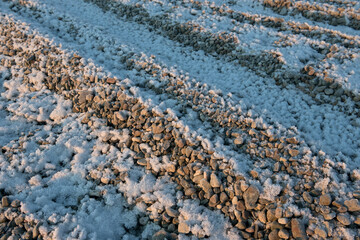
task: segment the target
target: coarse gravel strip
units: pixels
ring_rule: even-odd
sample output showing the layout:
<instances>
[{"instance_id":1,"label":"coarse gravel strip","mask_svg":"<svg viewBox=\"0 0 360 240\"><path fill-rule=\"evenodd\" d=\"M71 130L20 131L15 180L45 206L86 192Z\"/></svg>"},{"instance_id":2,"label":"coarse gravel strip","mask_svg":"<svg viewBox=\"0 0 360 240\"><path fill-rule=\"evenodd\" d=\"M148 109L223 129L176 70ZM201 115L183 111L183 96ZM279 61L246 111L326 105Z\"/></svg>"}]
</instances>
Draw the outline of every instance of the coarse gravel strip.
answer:
<instances>
[{"instance_id":1,"label":"coarse gravel strip","mask_svg":"<svg viewBox=\"0 0 360 240\"><path fill-rule=\"evenodd\" d=\"M271 123L275 120L281 122L287 129L293 125L297 126L300 136L302 137L309 143L316 146L335 157L340 151L349 158L348 163L355 167L357 166L356 161L354 162L350 159L357 158L356 151L358 144L356 121L352 116L348 117L331 110L332 106L324 110L324 105L318 106L314 103L308 102L301 105L299 104L307 98L303 96L297 97L298 93L289 91L289 95L286 95L286 99L279 99L279 97L273 99L275 102L268 98L266 102L261 98L258 98L259 102L256 102L253 110L260 110L264 107L268 110L272 108L274 103L278 103L280 108L275 108L270 120L266 117L268 112L261 112L261 116L268 122ZM256 85L254 90L254 86L239 86L240 88L244 87L245 93L240 95L249 96L242 99L244 101L256 99L255 95L262 94L257 91L263 91L267 93L271 90L276 90L277 87L272 86L262 90ZM289 109L282 104L279 104L285 101L288 104L296 104L293 106L288 106L293 109L290 111L284 111L282 110ZM251 109L254 102L247 102L247 104L241 104L242 107L246 109ZM212 83L217 84L210 75L207 79L197 78L199 79L209 81ZM233 75L231 70L218 77ZM278 96L282 96L282 93L275 92L271 95ZM323 119L321 125L315 122L320 119ZM311 122L311 125L304 125L305 122ZM304 108L309 110L303 112L300 111ZM257 106L261 106L261 109L257 108ZM282 112L282 116L277 113ZM350 127L352 123L355 127ZM287 98L296 98L291 100ZM226 92L230 91L225 88ZM107 52L107 48L103 49ZM236 97L232 98L236 101ZM351 106L348 111L351 111ZM343 127L338 126L343 124ZM294 109L294 107L300 107ZM331 118L337 118L336 120Z\"/></svg>"},{"instance_id":2,"label":"coarse gravel strip","mask_svg":"<svg viewBox=\"0 0 360 240\"><path fill-rule=\"evenodd\" d=\"M179 184L185 189L185 195L197 197L195 193L199 192L199 199L202 194L204 198L210 197L210 204L218 204L214 206L220 209L226 214L230 211L235 209L226 208L230 196L232 204L236 204L236 209L240 208L242 212L241 216L235 212L233 216L237 219L238 223L235 222L238 228L246 230L242 232L243 236L251 236L251 234L255 234L256 238L260 234L267 234L269 231L262 232L261 228L258 224L254 224L253 220L248 216L249 212L254 212L254 207L258 215L263 206L261 205L270 206L271 200L266 201L266 199L273 198L275 196L267 196L257 204L260 194L255 179L259 178L257 171L252 171L251 174L254 179L251 183L256 185L247 184L247 182L242 182L242 185L238 180L250 181L243 176L236 176L230 171L224 171L227 169L226 164L222 167L222 163L217 167L217 161L226 163L226 159L216 158L218 160L211 162L215 153L203 145L200 147L196 140L187 138L186 135L181 135L182 131L178 132L173 130L170 130L175 140L169 134L170 145L172 140L176 146L171 159L180 159L177 164L181 165L185 164L181 169L178 176L184 176L185 172L185 180L189 173L191 181L195 183L195 186L189 185L189 182L183 181L180 177ZM45 84L51 89L61 92L67 97L71 99L74 103L73 110L78 111L88 111L89 108L94 110L95 115L106 118L108 123L118 127L134 127L130 135L134 133L129 143L123 142L125 145L129 144L129 147L140 154L141 151L145 156L152 153L146 148L142 149L141 144L144 137L141 132L142 125L145 121L141 117L143 114L146 118L148 114L159 117L154 119L155 123L164 121L165 124L167 121L174 122L175 126L170 127L182 129L171 116L164 116L166 120L162 119L162 112L153 112L143 111L143 108L136 98L126 96L126 94L114 94L111 90L115 90L117 85L126 93L126 81L123 86L122 84L115 84L119 81L115 78L108 78L108 77L97 79L97 77L85 75L85 83L81 78L84 74L79 73L80 79L70 75L57 78L49 77L59 71L63 72L61 66L55 60L55 66L51 66L54 62L50 57L46 64L46 68L52 67L60 67L60 69L52 69L55 73L51 72L47 72L47 77L45 80ZM268 208L266 212L267 217L272 222L275 220L282 218L283 211L285 211L285 218L292 218L291 209L288 213L280 207L282 201L286 201L287 197L279 199L277 208ZM302 223L296 217L291 221L291 225L286 226L289 219L282 219L278 221L281 224L285 224L285 227L291 228L292 233L301 237L305 234ZM155 134L153 137L155 142L161 141L161 136L154 136L168 130L165 126L155 124L143 126L153 132ZM82 91L81 94L70 90L75 89L83 83L88 84L90 87L94 81L96 86L101 86L102 83L106 85L105 91L100 88L96 88L92 91ZM25 64L34 67L38 67L37 56L35 55L29 54L26 58ZM150 164L146 161L142 161L142 156L138 161L138 165L143 165L152 169L153 173L159 172L159 168L155 166L150 162ZM75 66L70 69L75 69L82 65L79 56L74 55L69 64ZM294 157L292 165L296 168L296 158L299 154L298 150L288 149L288 154ZM223 183L225 186L225 193L221 189L221 180L219 180L217 171L220 171L220 176L223 174L227 176L225 182L223 178ZM169 146L164 148L157 148L154 154L159 155L163 152L167 153ZM211 175L202 168L200 164L208 165L215 173L211 173ZM264 188L267 186L277 189L279 187L271 185L271 181L266 181ZM272 235L277 234L279 232L276 227L273 229L269 226ZM328 184L324 178L324 182L320 185L314 187L322 189L323 186ZM181 230L187 233L189 229L182 223ZM288 139L287 142L293 144L297 144L295 139ZM210 188L214 188L215 195L209 196ZM92 121L86 118L83 122L93 125ZM115 100L113 109L111 102L116 98L121 102L117 103ZM311 234L311 228L315 228L316 224L314 225L310 225L308 234ZM294 216L300 216L305 213L300 213L296 212ZM316 196L320 196L318 192L311 191ZM139 116L140 124L135 122L134 122ZM326 159L323 161L331 165L330 161ZM242 197L244 201L238 200L237 196ZM234 191L231 195L231 186L233 186ZM202 151L204 151L205 156L200 156ZM140 133L133 132L136 128ZM284 229L281 234L286 234ZM178 136L183 140L177 140ZM233 183L233 177L235 177L235 183ZM238 189L234 185L239 184ZM9 65L8 61L3 64ZM223 205L218 203L219 199ZM145 142L150 140L147 137ZM157 146L154 143L149 145ZM281 193L285 195L286 197L286 192ZM37 52L38 55L43 53ZM356 210L356 203L353 201L355 205ZM343 219L338 217L338 219L344 220ZM276 216L273 218L272 214ZM216 189L220 186L219 190ZM204 196L208 193L207 197ZM248 228L245 227L249 224ZM46 72L46 69L42 70ZM121 111L118 111L120 107ZM299 191L301 187L299 186Z\"/></svg>"}]
</instances>

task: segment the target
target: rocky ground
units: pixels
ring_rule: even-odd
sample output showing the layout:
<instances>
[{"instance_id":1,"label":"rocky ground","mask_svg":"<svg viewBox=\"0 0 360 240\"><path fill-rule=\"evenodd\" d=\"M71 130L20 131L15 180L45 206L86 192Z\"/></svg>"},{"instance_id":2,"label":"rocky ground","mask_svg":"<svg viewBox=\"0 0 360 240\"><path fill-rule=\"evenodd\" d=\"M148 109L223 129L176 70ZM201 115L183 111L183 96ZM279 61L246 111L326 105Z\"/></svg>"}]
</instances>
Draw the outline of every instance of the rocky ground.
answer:
<instances>
[{"instance_id":1,"label":"rocky ground","mask_svg":"<svg viewBox=\"0 0 360 240\"><path fill-rule=\"evenodd\" d=\"M274 0L244 1L185 1L7 0L0 2L0 75L1 86L0 119L0 198L0 239L300 239L359 239L360 233L360 106L359 3L355 1L323 0L293 1Z\"/></svg>"}]
</instances>

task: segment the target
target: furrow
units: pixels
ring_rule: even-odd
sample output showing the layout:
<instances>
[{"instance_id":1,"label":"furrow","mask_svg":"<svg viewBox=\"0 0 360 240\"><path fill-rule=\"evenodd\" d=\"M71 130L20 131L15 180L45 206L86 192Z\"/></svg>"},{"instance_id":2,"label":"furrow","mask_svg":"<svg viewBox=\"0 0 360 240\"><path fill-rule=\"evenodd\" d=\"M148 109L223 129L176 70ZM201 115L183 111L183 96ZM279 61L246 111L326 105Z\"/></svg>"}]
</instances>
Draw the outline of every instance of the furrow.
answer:
<instances>
[{"instance_id":1,"label":"furrow","mask_svg":"<svg viewBox=\"0 0 360 240\"><path fill-rule=\"evenodd\" d=\"M277 0L263 0L262 3L265 7L268 7L279 13L283 15L290 14L295 14L299 13L306 18L310 19L314 21L322 22L326 22L334 26L341 25L350 27L356 30L360 30L360 15L352 9L336 8L332 7L318 4L301 1Z\"/></svg>"}]
</instances>

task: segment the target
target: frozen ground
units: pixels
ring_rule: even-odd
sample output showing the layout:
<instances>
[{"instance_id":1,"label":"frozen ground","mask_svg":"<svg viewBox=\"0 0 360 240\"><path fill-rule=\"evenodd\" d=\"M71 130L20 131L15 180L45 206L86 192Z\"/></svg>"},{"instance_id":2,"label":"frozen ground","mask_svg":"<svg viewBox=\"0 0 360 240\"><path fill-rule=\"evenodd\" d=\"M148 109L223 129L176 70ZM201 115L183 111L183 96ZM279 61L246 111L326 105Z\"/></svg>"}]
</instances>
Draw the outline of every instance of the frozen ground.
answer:
<instances>
[{"instance_id":1,"label":"frozen ground","mask_svg":"<svg viewBox=\"0 0 360 240\"><path fill-rule=\"evenodd\" d=\"M199 238L222 239L251 238L312 239L331 238L358 239L360 215L360 138L359 53L360 39L358 3L349 3L336 0L326 4L321 1L297 1L291 6L282 1L273 6L271 1L197 1L71 1L14 0L0 2L1 20L0 70L1 88L0 117L0 195L2 199L0 235L16 239L20 238L59 239L195 239ZM310 4L323 6L309 15ZM339 13L339 22L326 18Z\"/></svg>"}]
</instances>

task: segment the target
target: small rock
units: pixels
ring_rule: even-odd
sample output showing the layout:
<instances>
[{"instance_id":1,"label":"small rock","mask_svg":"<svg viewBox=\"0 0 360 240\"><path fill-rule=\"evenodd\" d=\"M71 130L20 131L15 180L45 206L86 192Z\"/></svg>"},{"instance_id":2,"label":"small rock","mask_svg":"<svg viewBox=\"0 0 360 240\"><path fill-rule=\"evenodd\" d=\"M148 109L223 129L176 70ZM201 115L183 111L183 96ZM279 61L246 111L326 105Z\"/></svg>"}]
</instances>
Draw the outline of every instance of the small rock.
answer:
<instances>
[{"instance_id":1,"label":"small rock","mask_svg":"<svg viewBox=\"0 0 360 240\"><path fill-rule=\"evenodd\" d=\"M223 203L224 203L229 200L229 199L226 193L225 192L221 192L220 197L220 202Z\"/></svg>"},{"instance_id":2,"label":"small rock","mask_svg":"<svg viewBox=\"0 0 360 240\"><path fill-rule=\"evenodd\" d=\"M311 203L313 202L313 198L312 197L309 193L305 191L302 196L303 196L303 198L306 202Z\"/></svg>"},{"instance_id":3,"label":"small rock","mask_svg":"<svg viewBox=\"0 0 360 240\"><path fill-rule=\"evenodd\" d=\"M120 111L114 113L116 118L120 120L121 121L126 121L128 118L130 114L128 111L124 110Z\"/></svg>"},{"instance_id":4,"label":"small rock","mask_svg":"<svg viewBox=\"0 0 360 240\"><path fill-rule=\"evenodd\" d=\"M329 221L330 220L334 219L336 217L336 213L335 212L332 212L328 213L324 213L322 214L325 220Z\"/></svg>"},{"instance_id":5,"label":"small rock","mask_svg":"<svg viewBox=\"0 0 360 240\"><path fill-rule=\"evenodd\" d=\"M260 212L259 213L258 217L259 221L260 221L265 224L266 224L267 220L266 215L264 210Z\"/></svg>"},{"instance_id":6,"label":"small rock","mask_svg":"<svg viewBox=\"0 0 360 240\"><path fill-rule=\"evenodd\" d=\"M116 83L116 79L114 78L107 78L107 81L106 82L110 84L112 84Z\"/></svg>"},{"instance_id":7,"label":"small rock","mask_svg":"<svg viewBox=\"0 0 360 240\"><path fill-rule=\"evenodd\" d=\"M245 203L246 209L254 209L256 206L256 204L260 194L258 188L253 185L251 185L245 192L243 196Z\"/></svg>"},{"instance_id":8,"label":"small rock","mask_svg":"<svg viewBox=\"0 0 360 240\"><path fill-rule=\"evenodd\" d=\"M206 193L210 191L211 190L211 186L209 182L205 179L202 179L199 184L199 185Z\"/></svg>"},{"instance_id":9,"label":"small rock","mask_svg":"<svg viewBox=\"0 0 360 240\"><path fill-rule=\"evenodd\" d=\"M7 220L7 218L6 218L4 213L0 213L0 224L3 223L5 223Z\"/></svg>"},{"instance_id":10,"label":"small rock","mask_svg":"<svg viewBox=\"0 0 360 240\"><path fill-rule=\"evenodd\" d=\"M285 225L289 222L289 219L287 218L279 218L278 221L280 224Z\"/></svg>"},{"instance_id":11,"label":"small rock","mask_svg":"<svg viewBox=\"0 0 360 240\"><path fill-rule=\"evenodd\" d=\"M193 9L191 9L190 12L191 15L197 15L197 10Z\"/></svg>"},{"instance_id":12,"label":"small rock","mask_svg":"<svg viewBox=\"0 0 360 240\"><path fill-rule=\"evenodd\" d=\"M360 225L360 215L358 215L355 220L354 223L358 225Z\"/></svg>"},{"instance_id":13,"label":"small rock","mask_svg":"<svg viewBox=\"0 0 360 240\"><path fill-rule=\"evenodd\" d=\"M328 238L327 237L327 233L324 229L320 227L316 227L314 231L315 233L316 234L320 237L324 239Z\"/></svg>"},{"instance_id":14,"label":"small rock","mask_svg":"<svg viewBox=\"0 0 360 240\"><path fill-rule=\"evenodd\" d=\"M147 166L147 161L144 159L139 159L137 162L138 165L143 166Z\"/></svg>"},{"instance_id":15,"label":"small rock","mask_svg":"<svg viewBox=\"0 0 360 240\"><path fill-rule=\"evenodd\" d=\"M280 229L278 233L278 236L282 239L289 239L290 235L288 231L289 230L284 229Z\"/></svg>"},{"instance_id":16,"label":"small rock","mask_svg":"<svg viewBox=\"0 0 360 240\"><path fill-rule=\"evenodd\" d=\"M176 210L170 207L166 207L166 209L165 209L167 214L171 217L177 217L179 216L179 212Z\"/></svg>"},{"instance_id":17,"label":"small rock","mask_svg":"<svg viewBox=\"0 0 360 240\"><path fill-rule=\"evenodd\" d=\"M268 235L268 239L271 240L276 240L280 239L278 235L278 230L275 230L271 231L272 232Z\"/></svg>"},{"instance_id":18,"label":"small rock","mask_svg":"<svg viewBox=\"0 0 360 240\"><path fill-rule=\"evenodd\" d=\"M163 240L167 238L167 232L163 229L161 229L152 236L152 240Z\"/></svg>"},{"instance_id":19,"label":"small rock","mask_svg":"<svg viewBox=\"0 0 360 240\"><path fill-rule=\"evenodd\" d=\"M297 144L300 142L294 137L290 137L292 138L287 138L286 141L291 144Z\"/></svg>"},{"instance_id":20,"label":"small rock","mask_svg":"<svg viewBox=\"0 0 360 240\"><path fill-rule=\"evenodd\" d=\"M34 239L38 239L37 238L39 235L40 234L39 229L40 224L38 223L33 229L32 234L34 235L32 236Z\"/></svg>"},{"instance_id":21,"label":"small rock","mask_svg":"<svg viewBox=\"0 0 360 240\"><path fill-rule=\"evenodd\" d=\"M353 192L353 197L357 199L360 199L360 191L358 190Z\"/></svg>"},{"instance_id":22,"label":"small rock","mask_svg":"<svg viewBox=\"0 0 360 240\"><path fill-rule=\"evenodd\" d=\"M241 181L240 186L241 191L244 192L249 188L249 187L248 183L247 185L245 181Z\"/></svg>"},{"instance_id":23,"label":"small rock","mask_svg":"<svg viewBox=\"0 0 360 240\"><path fill-rule=\"evenodd\" d=\"M334 92L334 90L330 88L326 88L324 91L326 95L332 95Z\"/></svg>"},{"instance_id":24,"label":"small rock","mask_svg":"<svg viewBox=\"0 0 360 240\"><path fill-rule=\"evenodd\" d=\"M350 216L346 213L339 213L337 216L337 220L342 224L346 226L351 224Z\"/></svg>"},{"instance_id":25,"label":"small rock","mask_svg":"<svg viewBox=\"0 0 360 240\"><path fill-rule=\"evenodd\" d=\"M360 211L360 205L358 199L352 199L350 200L346 200L344 203L345 205L348 209L348 211L353 212Z\"/></svg>"},{"instance_id":26,"label":"small rock","mask_svg":"<svg viewBox=\"0 0 360 240\"><path fill-rule=\"evenodd\" d=\"M267 212L267 217L268 221L272 222L277 220L276 214L275 213L275 209L268 209Z\"/></svg>"},{"instance_id":27,"label":"small rock","mask_svg":"<svg viewBox=\"0 0 360 240\"><path fill-rule=\"evenodd\" d=\"M2 199L2 207L8 207L9 205L9 201L8 197L4 196Z\"/></svg>"},{"instance_id":28,"label":"small rock","mask_svg":"<svg viewBox=\"0 0 360 240\"><path fill-rule=\"evenodd\" d=\"M237 145L242 145L243 143L243 139L240 137L238 137L234 139L234 144Z\"/></svg>"},{"instance_id":29,"label":"small rock","mask_svg":"<svg viewBox=\"0 0 360 240\"><path fill-rule=\"evenodd\" d=\"M330 194L324 194L320 196L320 199L319 204L325 206L329 206L331 203L332 199Z\"/></svg>"},{"instance_id":30,"label":"small rock","mask_svg":"<svg viewBox=\"0 0 360 240\"><path fill-rule=\"evenodd\" d=\"M247 227L246 226L246 222L242 220L241 220L234 226L241 230L245 230Z\"/></svg>"},{"instance_id":31,"label":"small rock","mask_svg":"<svg viewBox=\"0 0 360 240\"><path fill-rule=\"evenodd\" d=\"M352 180L352 181L356 181L360 180L360 170L356 169L355 169L351 172L350 176Z\"/></svg>"},{"instance_id":32,"label":"small rock","mask_svg":"<svg viewBox=\"0 0 360 240\"><path fill-rule=\"evenodd\" d=\"M307 234L306 236L305 228L303 223L298 220L300 219L294 218L291 221L291 231L294 238L305 239L303 240L307 239Z\"/></svg>"},{"instance_id":33,"label":"small rock","mask_svg":"<svg viewBox=\"0 0 360 240\"><path fill-rule=\"evenodd\" d=\"M256 179L259 177L259 173L257 171L253 170L251 170L250 173L251 176Z\"/></svg>"},{"instance_id":34,"label":"small rock","mask_svg":"<svg viewBox=\"0 0 360 240\"><path fill-rule=\"evenodd\" d=\"M183 233L186 234L190 232L190 228L187 223L183 222L180 222L178 226L178 231L179 233Z\"/></svg>"},{"instance_id":35,"label":"small rock","mask_svg":"<svg viewBox=\"0 0 360 240\"><path fill-rule=\"evenodd\" d=\"M212 207L216 206L218 202L219 201L218 196L217 194L213 194L210 198L209 200L210 204L208 204Z\"/></svg>"},{"instance_id":36,"label":"small rock","mask_svg":"<svg viewBox=\"0 0 360 240\"><path fill-rule=\"evenodd\" d=\"M289 149L288 151L291 156L294 157L298 156L299 152L299 150L293 149Z\"/></svg>"},{"instance_id":37,"label":"small rock","mask_svg":"<svg viewBox=\"0 0 360 240\"><path fill-rule=\"evenodd\" d=\"M210 177L210 183L211 187L216 188L221 186L221 183L219 179L216 175L217 174L212 173Z\"/></svg>"}]
</instances>

